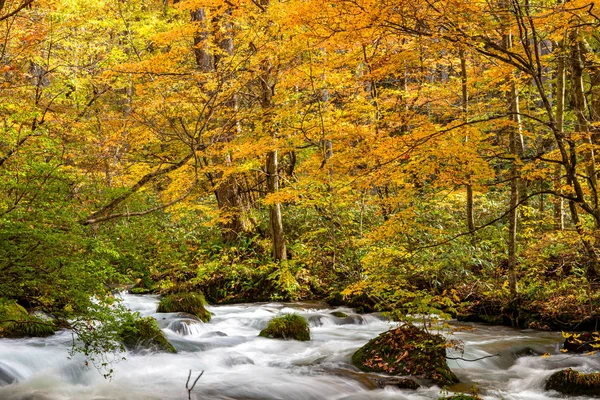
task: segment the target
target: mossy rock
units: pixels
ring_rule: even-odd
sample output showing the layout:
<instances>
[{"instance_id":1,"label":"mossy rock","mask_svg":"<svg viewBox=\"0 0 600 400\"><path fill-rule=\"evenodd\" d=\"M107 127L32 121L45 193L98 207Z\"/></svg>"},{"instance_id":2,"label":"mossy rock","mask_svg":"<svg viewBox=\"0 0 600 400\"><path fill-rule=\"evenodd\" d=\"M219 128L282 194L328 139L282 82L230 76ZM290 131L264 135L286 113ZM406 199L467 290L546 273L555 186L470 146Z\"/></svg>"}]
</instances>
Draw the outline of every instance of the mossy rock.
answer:
<instances>
[{"instance_id":1,"label":"mossy rock","mask_svg":"<svg viewBox=\"0 0 600 400\"><path fill-rule=\"evenodd\" d=\"M349 315L345 313L340 311L333 311L335 312L331 312L331 316L332 315L338 318L347 318L348 316Z\"/></svg>"},{"instance_id":2,"label":"mossy rock","mask_svg":"<svg viewBox=\"0 0 600 400\"><path fill-rule=\"evenodd\" d=\"M129 293L134 294L151 294L157 292L156 284L149 279L141 279L141 278L136 280L134 285L130 290L129 288Z\"/></svg>"},{"instance_id":3,"label":"mossy rock","mask_svg":"<svg viewBox=\"0 0 600 400\"><path fill-rule=\"evenodd\" d=\"M481 400L481 398L477 396L470 395L459 393L460 394L455 394L451 396L445 397L439 397L438 400Z\"/></svg>"},{"instance_id":4,"label":"mossy rock","mask_svg":"<svg viewBox=\"0 0 600 400\"><path fill-rule=\"evenodd\" d=\"M394 387L400 389L406 389L415 390L421 387L419 384L413 380L409 378L399 377L388 377L384 378L378 378L374 380L379 388Z\"/></svg>"},{"instance_id":5,"label":"mossy rock","mask_svg":"<svg viewBox=\"0 0 600 400\"><path fill-rule=\"evenodd\" d=\"M57 329L55 325L50 321L45 321L37 317L29 315L26 309L19 305L14 300L0 299L0 321L7 321L5 322L0 322L0 337L9 338L34 337L46 337L54 334Z\"/></svg>"},{"instance_id":6,"label":"mossy rock","mask_svg":"<svg viewBox=\"0 0 600 400\"><path fill-rule=\"evenodd\" d=\"M155 292L157 290L153 288L151 289L139 287L134 287L129 290L129 292L132 294L137 294L141 295L146 294L151 294Z\"/></svg>"},{"instance_id":7,"label":"mossy rock","mask_svg":"<svg viewBox=\"0 0 600 400\"><path fill-rule=\"evenodd\" d=\"M443 386L459 382L458 378L449 368L446 361L446 340L440 335L431 334L410 324L406 324L400 327L381 334L356 351L352 357L353 364L362 371L369 372L379 372L394 375L411 376L428 379Z\"/></svg>"},{"instance_id":8,"label":"mossy rock","mask_svg":"<svg viewBox=\"0 0 600 400\"><path fill-rule=\"evenodd\" d=\"M596 373L583 374L569 368L553 373L546 382L545 390L554 390L560 393L572 396L591 396L600 397L600 372Z\"/></svg>"},{"instance_id":9,"label":"mossy rock","mask_svg":"<svg viewBox=\"0 0 600 400\"><path fill-rule=\"evenodd\" d=\"M185 312L196 316L205 323L211 320L211 313L205 308L206 302L202 294L194 293L179 293L165 296L160 300L157 310L157 312L169 313L178 312Z\"/></svg>"},{"instance_id":10,"label":"mossy rock","mask_svg":"<svg viewBox=\"0 0 600 400\"><path fill-rule=\"evenodd\" d=\"M267 327L260 332L259 336L269 338L279 338L288 340L309 341L310 339L310 329L307 320L302 316L295 314L285 314L280 316L275 317L268 323Z\"/></svg>"},{"instance_id":11,"label":"mossy rock","mask_svg":"<svg viewBox=\"0 0 600 400\"><path fill-rule=\"evenodd\" d=\"M173 345L167 340L164 334L159 328L155 319L151 317L141 318L137 318L133 317L127 320L120 328L119 335L122 340L124 345L128 350L133 351L141 348L146 349L151 349L171 353L177 352Z\"/></svg>"}]
</instances>

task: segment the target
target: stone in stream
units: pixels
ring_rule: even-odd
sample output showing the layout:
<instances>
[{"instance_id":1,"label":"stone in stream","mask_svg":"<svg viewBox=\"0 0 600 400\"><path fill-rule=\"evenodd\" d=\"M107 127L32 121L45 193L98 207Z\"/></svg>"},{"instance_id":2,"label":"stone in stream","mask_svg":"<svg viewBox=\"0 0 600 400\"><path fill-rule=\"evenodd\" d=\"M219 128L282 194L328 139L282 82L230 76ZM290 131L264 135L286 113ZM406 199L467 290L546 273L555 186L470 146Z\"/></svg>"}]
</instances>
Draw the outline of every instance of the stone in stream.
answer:
<instances>
[{"instance_id":1,"label":"stone in stream","mask_svg":"<svg viewBox=\"0 0 600 400\"><path fill-rule=\"evenodd\" d=\"M182 312L194 315L204 322L210 321L211 315L209 311L205 309L206 302L203 295L199 293L179 293L165 296L160 300L157 310L158 313L173 313Z\"/></svg>"},{"instance_id":2,"label":"stone in stream","mask_svg":"<svg viewBox=\"0 0 600 400\"><path fill-rule=\"evenodd\" d=\"M480 396L476 396L460 393L458 393L451 396L445 397L439 397L438 400L481 400Z\"/></svg>"},{"instance_id":3,"label":"stone in stream","mask_svg":"<svg viewBox=\"0 0 600 400\"><path fill-rule=\"evenodd\" d=\"M202 338L213 337L224 337L229 336L225 333L220 331L210 331L212 332L208 332L201 335Z\"/></svg>"},{"instance_id":4,"label":"stone in stream","mask_svg":"<svg viewBox=\"0 0 600 400\"><path fill-rule=\"evenodd\" d=\"M0 386L2 386L18 382L18 376L16 372L9 366L5 364L2 362L0 362Z\"/></svg>"},{"instance_id":5,"label":"stone in stream","mask_svg":"<svg viewBox=\"0 0 600 400\"><path fill-rule=\"evenodd\" d=\"M600 332L585 332L577 334L569 334L565 341L563 345L563 349L573 353L586 353L600 350Z\"/></svg>"},{"instance_id":6,"label":"stone in stream","mask_svg":"<svg viewBox=\"0 0 600 400\"><path fill-rule=\"evenodd\" d=\"M449 368L446 361L446 341L442 336L429 333L410 324L407 324L383 333L371 340L352 355L352 362L359 369L366 372L380 372L392 375L412 376L427 379L441 385L451 385L460 381Z\"/></svg>"},{"instance_id":7,"label":"stone in stream","mask_svg":"<svg viewBox=\"0 0 600 400\"><path fill-rule=\"evenodd\" d=\"M379 377L374 380L379 388L394 387L400 389L409 389L416 390L421 386L411 378L401 377Z\"/></svg>"},{"instance_id":8,"label":"stone in stream","mask_svg":"<svg viewBox=\"0 0 600 400\"><path fill-rule=\"evenodd\" d=\"M175 353L177 352L173 345L167 340L163 333L159 328L155 319L151 317L141 318L136 318L131 314L122 324L118 333L124 345L128 350L133 351L140 349L153 349L170 353Z\"/></svg>"},{"instance_id":9,"label":"stone in stream","mask_svg":"<svg viewBox=\"0 0 600 400\"><path fill-rule=\"evenodd\" d=\"M285 314L280 316L275 317L269 321L267 327L260 332L258 336L269 338L279 338L289 340L307 341L310 340L310 329L307 320L303 317L297 314Z\"/></svg>"},{"instance_id":10,"label":"stone in stream","mask_svg":"<svg viewBox=\"0 0 600 400\"><path fill-rule=\"evenodd\" d=\"M241 355L230 355L224 359L224 363L228 366L233 367L231 366L244 365L249 365L247 364L253 365L255 364L253 360L246 356L239 354Z\"/></svg>"},{"instance_id":11,"label":"stone in stream","mask_svg":"<svg viewBox=\"0 0 600 400\"><path fill-rule=\"evenodd\" d=\"M560 393L572 396L589 396L600 397L600 372L585 374L580 373L570 368L553 373L546 382L545 390L554 390Z\"/></svg>"},{"instance_id":12,"label":"stone in stream","mask_svg":"<svg viewBox=\"0 0 600 400\"><path fill-rule=\"evenodd\" d=\"M57 329L54 324L51 318L47 318L29 314L26 309L13 300L0 298L0 320L7 321L0 323L0 338L44 337L53 335Z\"/></svg>"},{"instance_id":13,"label":"stone in stream","mask_svg":"<svg viewBox=\"0 0 600 400\"><path fill-rule=\"evenodd\" d=\"M335 312L331 312L331 316L332 315L338 318L347 318L348 316L349 315L345 313L340 311L333 311Z\"/></svg>"}]
</instances>

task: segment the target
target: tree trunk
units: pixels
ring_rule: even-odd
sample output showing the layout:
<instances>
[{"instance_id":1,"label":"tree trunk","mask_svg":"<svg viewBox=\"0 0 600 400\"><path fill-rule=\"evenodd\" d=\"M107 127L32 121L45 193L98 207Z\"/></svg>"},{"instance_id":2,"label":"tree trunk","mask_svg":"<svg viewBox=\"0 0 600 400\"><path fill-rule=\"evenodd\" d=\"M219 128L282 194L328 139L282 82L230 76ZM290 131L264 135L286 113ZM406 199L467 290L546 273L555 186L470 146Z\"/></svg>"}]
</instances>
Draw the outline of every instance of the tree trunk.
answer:
<instances>
[{"instance_id":1,"label":"tree trunk","mask_svg":"<svg viewBox=\"0 0 600 400\"><path fill-rule=\"evenodd\" d=\"M262 110L262 119L263 131L270 135L275 145L277 137L277 133L276 129L273 125L273 111L274 107L273 100L276 79L274 68L272 64L268 59L264 59L261 63L261 72L258 78L258 82L260 90L260 103ZM273 258L277 261L283 261L287 260L287 254L283 224L282 220L281 205L278 201L269 206L269 222L272 239ZM267 190L269 194L276 194L279 190L279 176L278 153L276 144L273 149L267 153L267 163L266 167L267 175ZM265 11L270 4L270 0L260 0L256 4L260 5L261 11Z\"/></svg>"},{"instance_id":2,"label":"tree trunk","mask_svg":"<svg viewBox=\"0 0 600 400\"><path fill-rule=\"evenodd\" d=\"M564 135L564 118L565 106L566 84L565 52L565 39L559 46L556 46L559 53L557 69L556 98L556 124L561 136ZM562 164L556 164L554 171L554 189L559 195L554 198L554 226L555 230L564 230L564 199L560 195L562 193L562 181L561 177L562 171Z\"/></svg>"},{"instance_id":3,"label":"tree trunk","mask_svg":"<svg viewBox=\"0 0 600 400\"><path fill-rule=\"evenodd\" d=\"M281 207L280 203L276 203L269 206L270 227L272 238L273 258L278 261L282 261L287 259L287 253L285 241L284 232L282 221ZM279 189L278 150L273 150L268 153L267 158L267 187L269 193L277 193Z\"/></svg>"},{"instance_id":4,"label":"tree trunk","mask_svg":"<svg viewBox=\"0 0 600 400\"><path fill-rule=\"evenodd\" d=\"M238 239L240 235L249 230L246 214L249 208L242 195L242 188L235 174L225 176L223 172L218 172L208 176L214 191L221 217L220 223L223 242L230 243ZM202 28L194 36L194 53L198 69L204 72L215 72L219 67L220 56L210 51L209 36L209 26L205 10L200 8L191 13L192 21L201 23ZM216 143L230 142L240 130L239 120L235 119L222 122L224 133L213 139ZM218 38L218 47L226 54L233 55L234 50L233 37L227 37ZM228 167L232 165L232 159L228 153L223 156L216 156L211 160L216 164L224 164ZM220 18L214 18L211 24L213 31L217 32L221 30L231 31L231 27L225 26L226 29L222 29ZM237 97L233 96L225 105L234 114L238 107Z\"/></svg>"},{"instance_id":5,"label":"tree trunk","mask_svg":"<svg viewBox=\"0 0 600 400\"><path fill-rule=\"evenodd\" d=\"M516 272L517 266L517 229L520 181L519 176L518 159L523 149L523 142L521 130L521 119L519 113L519 98L517 84L512 73L506 78L510 80L510 89L507 95L507 107L513 121L514 125L510 127L509 140L509 150L514 158L510 170L510 190L509 213L508 264L508 272L509 288L512 302L516 300L518 295L517 276ZM510 3L506 2L500 3L501 11L505 13L503 41L503 46L506 51L512 48L512 34L510 30Z\"/></svg>"},{"instance_id":6,"label":"tree trunk","mask_svg":"<svg viewBox=\"0 0 600 400\"><path fill-rule=\"evenodd\" d=\"M468 81L465 52L462 48L459 53L461 65L461 72L462 104L463 121L468 122ZM469 231L472 236L473 245L475 242L475 225L473 209L473 192L472 185L470 181L470 176L467 176L468 182L466 185L466 197L467 195L466 203L467 225ZM465 138L465 143L468 142L468 135Z\"/></svg>"}]
</instances>

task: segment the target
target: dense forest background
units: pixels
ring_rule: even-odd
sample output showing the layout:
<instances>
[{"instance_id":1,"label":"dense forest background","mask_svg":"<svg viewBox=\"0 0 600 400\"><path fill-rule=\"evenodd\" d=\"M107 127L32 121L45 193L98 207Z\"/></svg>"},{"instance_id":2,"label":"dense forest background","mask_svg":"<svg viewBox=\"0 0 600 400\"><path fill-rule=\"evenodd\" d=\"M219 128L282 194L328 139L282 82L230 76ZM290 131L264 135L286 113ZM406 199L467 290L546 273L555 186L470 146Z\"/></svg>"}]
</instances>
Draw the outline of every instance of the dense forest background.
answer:
<instances>
[{"instance_id":1,"label":"dense forest background","mask_svg":"<svg viewBox=\"0 0 600 400\"><path fill-rule=\"evenodd\" d=\"M202 291L210 302L317 299L390 312L397 318L416 313L435 313L528 327L561 329L593 327L598 319L600 266L600 206L596 152L600 147L600 11L595 1L527 0L470 1L456 0L251 0L0 0L0 296L69 321L103 319L115 287L130 284L134 293Z\"/></svg>"}]
</instances>

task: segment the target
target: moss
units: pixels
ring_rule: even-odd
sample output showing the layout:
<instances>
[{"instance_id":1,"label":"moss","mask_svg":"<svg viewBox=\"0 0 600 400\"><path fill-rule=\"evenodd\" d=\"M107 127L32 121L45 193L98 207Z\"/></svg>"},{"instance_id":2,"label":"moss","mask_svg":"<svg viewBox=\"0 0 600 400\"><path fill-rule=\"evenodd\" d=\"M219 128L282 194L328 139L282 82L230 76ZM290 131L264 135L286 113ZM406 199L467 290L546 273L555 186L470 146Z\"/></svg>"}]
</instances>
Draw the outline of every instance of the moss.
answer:
<instances>
[{"instance_id":1,"label":"moss","mask_svg":"<svg viewBox=\"0 0 600 400\"><path fill-rule=\"evenodd\" d=\"M450 385L458 382L458 378L448 367L446 361L446 341L442 336L429 333L409 324L400 327L381 334L356 351L352 357L352 361L355 366L365 372L381 372L393 375L406 375L429 379L441 385Z\"/></svg>"},{"instance_id":2,"label":"moss","mask_svg":"<svg viewBox=\"0 0 600 400\"><path fill-rule=\"evenodd\" d=\"M553 373L546 382L545 390L554 390L563 394L575 396L600 396L600 373L582 374L570 368Z\"/></svg>"},{"instance_id":3,"label":"moss","mask_svg":"<svg viewBox=\"0 0 600 400\"><path fill-rule=\"evenodd\" d=\"M155 292L155 289L151 289L138 287L135 287L130 290L131 295L132 294L151 294Z\"/></svg>"},{"instance_id":4,"label":"moss","mask_svg":"<svg viewBox=\"0 0 600 400\"><path fill-rule=\"evenodd\" d=\"M194 293L180 293L178 294L174 294L168 295L162 298L158 305L157 312L163 312L167 313L176 312L185 312L196 316L206 323L211 320L211 313L205 308L206 302L202 294Z\"/></svg>"},{"instance_id":5,"label":"moss","mask_svg":"<svg viewBox=\"0 0 600 400\"><path fill-rule=\"evenodd\" d=\"M346 318L349 316L345 313L340 311L334 311L336 312L331 312L331 316L332 315L338 318Z\"/></svg>"},{"instance_id":6,"label":"moss","mask_svg":"<svg viewBox=\"0 0 600 400\"><path fill-rule=\"evenodd\" d=\"M260 332L259 336L270 338L280 338L288 340L288 339L302 341L306 341L310 340L310 331L308 322L305 318L296 314L283 314L285 315L275 317L268 323L267 327Z\"/></svg>"},{"instance_id":7,"label":"moss","mask_svg":"<svg viewBox=\"0 0 600 400\"><path fill-rule=\"evenodd\" d=\"M148 348L171 353L177 352L173 345L167 340L163 333L159 328L155 319L151 317L141 318L136 318L133 316L122 324L119 335L122 340L125 347L129 350L134 350L140 348Z\"/></svg>"},{"instance_id":8,"label":"moss","mask_svg":"<svg viewBox=\"0 0 600 400\"><path fill-rule=\"evenodd\" d=\"M148 294L155 293L157 290L156 284L148 278L142 279L141 278L136 280L134 286L128 291L132 294Z\"/></svg>"},{"instance_id":9,"label":"moss","mask_svg":"<svg viewBox=\"0 0 600 400\"><path fill-rule=\"evenodd\" d=\"M0 337L12 338L29 337L45 337L54 334L57 329L52 322L45 321L39 318L29 315L27 311L13 300L0 299L0 321L7 321L5 322L0 322Z\"/></svg>"}]
</instances>

